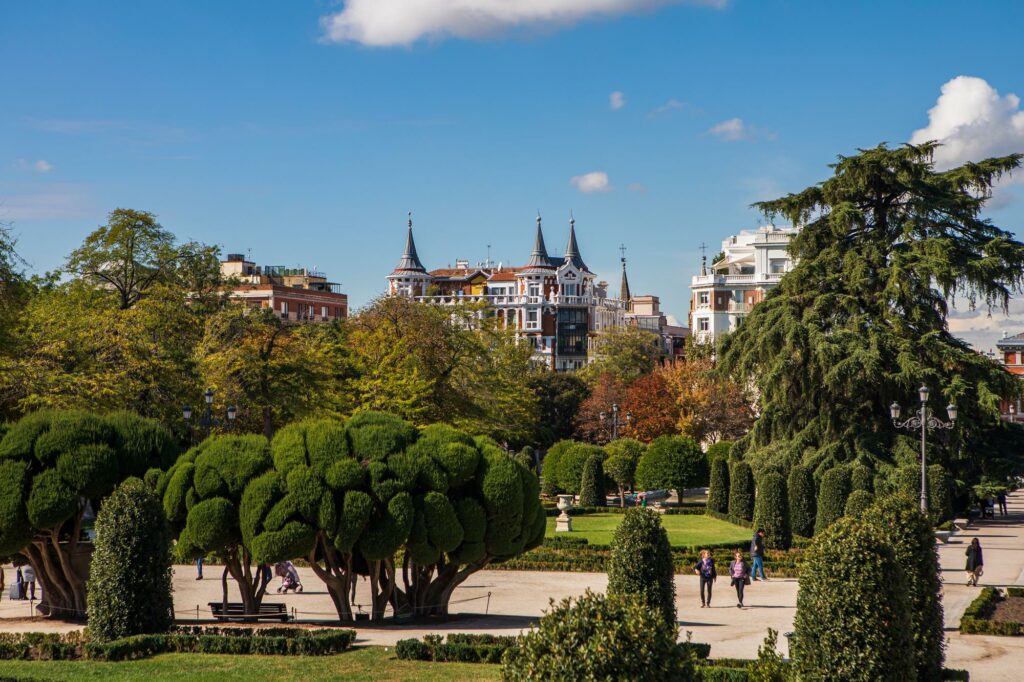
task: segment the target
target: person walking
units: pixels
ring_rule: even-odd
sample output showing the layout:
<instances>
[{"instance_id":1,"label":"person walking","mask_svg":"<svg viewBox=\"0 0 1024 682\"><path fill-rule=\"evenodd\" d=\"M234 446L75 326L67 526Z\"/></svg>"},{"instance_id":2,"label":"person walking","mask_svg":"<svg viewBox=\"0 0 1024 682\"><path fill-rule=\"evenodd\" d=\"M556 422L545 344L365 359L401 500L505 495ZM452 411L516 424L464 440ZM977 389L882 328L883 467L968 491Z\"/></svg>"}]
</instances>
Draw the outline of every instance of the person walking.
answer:
<instances>
[{"instance_id":1,"label":"person walking","mask_svg":"<svg viewBox=\"0 0 1024 682\"><path fill-rule=\"evenodd\" d=\"M978 586L978 580L983 574L983 554L979 539L975 537L971 542L965 553L967 557L965 569L968 575L967 586Z\"/></svg>"},{"instance_id":2,"label":"person walking","mask_svg":"<svg viewBox=\"0 0 1024 682\"><path fill-rule=\"evenodd\" d=\"M754 581L758 580L758 571L760 570L761 580L767 580L764 569L764 556L765 548L764 539L765 531L762 529L758 529L753 536L750 546L750 550L753 566L752 578Z\"/></svg>"},{"instance_id":3,"label":"person walking","mask_svg":"<svg viewBox=\"0 0 1024 682\"><path fill-rule=\"evenodd\" d=\"M16 569L16 582L14 588L14 593L16 595L11 598L19 600L24 599L24 579L22 567L18 566Z\"/></svg>"},{"instance_id":4,"label":"person walking","mask_svg":"<svg viewBox=\"0 0 1024 682\"><path fill-rule=\"evenodd\" d=\"M699 576L700 584L701 608L711 607L712 588L717 576L715 565L710 550L705 549L700 551L700 558L694 567L694 572Z\"/></svg>"},{"instance_id":5,"label":"person walking","mask_svg":"<svg viewBox=\"0 0 1024 682\"><path fill-rule=\"evenodd\" d=\"M29 564L26 564L23 571L24 589L28 591L30 601L31 600L35 600L35 584L36 578L33 567Z\"/></svg>"},{"instance_id":6,"label":"person walking","mask_svg":"<svg viewBox=\"0 0 1024 682\"><path fill-rule=\"evenodd\" d=\"M1000 492L997 498L999 510L1002 517L1008 515L1007 506L1006 492Z\"/></svg>"},{"instance_id":7,"label":"person walking","mask_svg":"<svg viewBox=\"0 0 1024 682\"><path fill-rule=\"evenodd\" d=\"M202 556L201 556L196 560L197 576L194 580L203 580L203 566L204 560Z\"/></svg>"},{"instance_id":8,"label":"person walking","mask_svg":"<svg viewBox=\"0 0 1024 682\"><path fill-rule=\"evenodd\" d=\"M744 596L744 587L750 583L750 568L748 563L744 560L742 551L737 550L734 556L734 560L730 565L729 573L731 577L731 584L735 587L738 600L737 607L742 609Z\"/></svg>"}]
</instances>

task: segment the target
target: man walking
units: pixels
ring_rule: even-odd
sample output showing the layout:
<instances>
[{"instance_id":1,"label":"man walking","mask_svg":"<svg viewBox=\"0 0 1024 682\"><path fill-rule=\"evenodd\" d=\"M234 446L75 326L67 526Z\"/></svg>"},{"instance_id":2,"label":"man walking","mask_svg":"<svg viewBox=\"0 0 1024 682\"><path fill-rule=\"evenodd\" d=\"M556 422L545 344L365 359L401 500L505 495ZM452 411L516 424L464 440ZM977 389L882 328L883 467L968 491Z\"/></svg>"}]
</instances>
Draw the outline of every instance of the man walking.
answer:
<instances>
[{"instance_id":1,"label":"man walking","mask_svg":"<svg viewBox=\"0 0 1024 682\"><path fill-rule=\"evenodd\" d=\"M761 580L767 580L764 569L764 552L765 548L764 541L764 535L765 533L763 529L757 529L752 539L750 546L750 551L753 565L752 572L752 580L757 581L758 572L760 569Z\"/></svg>"},{"instance_id":2,"label":"man walking","mask_svg":"<svg viewBox=\"0 0 1024 682\"><path fill-rule=\"evenodd\" d=\"M35 596L36 578L34 570L31 564L26 564L23 571L23 578L25 587L23 589L29 593L29 597L31 600L35 600Z\"/></svg>"},{"instance_id":3,"label":"man walking","mask_svg":"<svg viewBox=\"0 0 1024 682\"><path fill-rule=\"evenodd\" d=\"M999 509L1001 516L1006 516L1008 512L1007 511L1007 501L1005 492L1000 492L997 498Z\"/></svg>"}]
</instances>

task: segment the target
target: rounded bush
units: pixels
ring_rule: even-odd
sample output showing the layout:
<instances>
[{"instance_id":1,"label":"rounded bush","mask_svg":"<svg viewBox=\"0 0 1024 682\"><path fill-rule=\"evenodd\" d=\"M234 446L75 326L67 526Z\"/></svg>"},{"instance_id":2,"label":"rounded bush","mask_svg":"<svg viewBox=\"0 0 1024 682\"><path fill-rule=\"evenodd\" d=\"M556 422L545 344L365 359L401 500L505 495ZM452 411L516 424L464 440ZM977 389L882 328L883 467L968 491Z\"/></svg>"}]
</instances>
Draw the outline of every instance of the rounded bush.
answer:
<instances>
[{"instance_id":1,"label":"rounded bush","mask_svg":"<svg viewBox=\"0 0 1024 682\"><path fill-rule=\"evenodd\" d=\"M545 454L542 460L541 469L541 479L543 492L548 495L553 495L561 491L558 481L558 473L560 464L562 457L567 450L575 446L576 442L569 440L561 440L552 445Z\"/></svg>"},{"instance_id":2,"label":"rounded bush","mask_svg":"<svg viewBox=\"0 0 1024 682\"><path fill-rule=\"evenodd\" d=\"M56 470L48 469L36 476L32 483L32 488L27 504L28 518L32 525L38 528L57 527L78 512L79 498L75 493L60 476Z\"/></svg>"},{"instance_id":3,"label":"rounded bush","mask_svg":"<svg viewBox=\"0 0 1024 682\"><path fill-rule=\"evenodd\" d=\"M121 473L118 454L111 446L104 443L93 443L75 446L72 450L64 452L56 460L56 472L71 490L77 491L84 497L92 498L101 496L112 488L120 478Z\"/></svg>"},{"instance_id":4,"label":"rounded bush","mask_svg":"<svg viewBox=\"0 0 1024 682\"><path fill-rule=\"evenodd\" d=\"M723 514L728 514L729 490L729 469L728 460L724 457L717 457L710 460L710 479L707 506L708 510Z\"/></svg>"},{"instance_id":5,"label":"rounded bush","mask_svg":"<svg viewBox=\"0 0 1024 682\"><path fill-rule=\"evenodd\" d=\"M193 546L200 551L202 555L223 550L231 544L238 541L238 514L235 505L225 498L217 497L198 502L189 512L185 529ZM194 559L196 556L185 556L186 559Z\"/></svg>"},{"instance_id":6,"label":"rounded bush","mask_svg":"<svg viewBox=\"0 0 1024 682\"><path fill-rule=\"evenodd\" d=\"M851 475L851 487L853 491L864 491L870 493L874 493L874 474L870 468L864 465L856 465L852 468Z\"/></svg>"},{"instance_id":7,"label":"rounded bush","mask_svg":"<svg viewBox=\"0 0 1024 682\"><path fill-rule=\"evenodd\" d=\"M579 505L585 507L604 507L606 502L604 474L601 457L593 454L587 461L582 476L580 487Z\"/></svg>"},{"instance_id":8,"label":"rounded bush","mask_svg":"<svg viewBox=\"0 0 1024 682\"><path fill-rule=\"evenodd\" d=\"M819 492L817 499L817 513L815 525L815 534L819 533L843 516L847 499L851 491L850 470L843 466L837 466L825 472L821 480Z\"/></svg>"},{"instance_id":9,"label":"rounded bush","mask_svg":"<svg viewBox=\"0 0 1024 682\"><path fill-rule=\"evenodd\" d=\"M614 534L611 554L608 561L608 595L638 595L652 608L662 613L666 620L674 625L676 621L674 567L669 540L659 515L650 509L636 507L626 511Z\"/></svg>"},{"instance_id":10,"label":"rounded bush","mask_svg":"<svg viewBox=\"0 0 1024 682\"><path fill-rule=\"evenodd\" d=\"M394 415L386 413L368 411L356 414L347 423L347 431L353 452L358 458L376 460L386 459L388 455L403 451L408 446L415 442L419 435L418 430L411 424Z\"/></svg>"},{"instance_id":11,"label":"rounded bush","mask_svg":"<svg viewBox=\"0 0 1024 682\"><path fill-rule=\"evenodd\" d=\"M761 476L757 486L753 524L755 528L765 529L765 543L768 548L786 550L790 548L792 540L788 506L788 498L786 482L782 475L774 471L768 471Z\"/></svg>"},{"instance_id":12,"label":"rounded bush","mask_svg":"<svg viewBox=\"0 0 1024 682\"><path fill-rule=\"evenodd\" d=\"M811 472L806 466L798 465L791 468L788 480L788 495L791 529L794 534L804 537L813 537L816 517L816 493L814 480Z\"/></svg>"},{"instance_id":13,"label":"rounded bush","mask_svg":"<svg viewBox=\"0 0 1024 682\"><path fill-rule=\"evenodd\" d=\"M646 446L638 440L627 438L621 438L607 444L604 448L608 456L604 463L605 474L620 487L625 488L634 484L636 469L640 459L646 450Z\"/></svg>"},{"instance_id":14,"label":"rounded bush","mask_svg":"<svg viewBox=\"0 0 1024 682\"><path fill-rule=\"evenodd\" d=\"M558 462L558 468L557 479L559 488L567 493L576 494L581 493L581 486L584 470L592 456L596 456L603 460L605 456L604 450L598 446L581 443L576 443L562 454Z\"/></svg>"},{"instance_id":15,"label":"rounded bush","mask_svg":"<svg viewBox=\"0 0 1024 682\"><path fill-rule=\"evenodd\" d=\"M733 464L730 474L729 515L744 520L751 521L753 517L755 498L755 489L753 473L749 464L742 460Z\"/></svg>"},{"instance_id":16,"label":"rounded bush","mask_svg":"<svg viewBox=\"0 0 1024 682\"><path fill-rule=\"evenodd\" d=\"M799 585L792 652L795 670L801 679L817 680L898 681L915 679L910 609L904 573L886 539L873 526L855 519L838 520L817 534L806 552Z\"/></svg>"},{"instance_id":17,"label":"rounded bush","mask_svg":"<svg viewBox=\"0 0 1024 682\"><path fill-rule=\"evenodd\" d=\"M727 440L721 440L710 445L707 450L706 455L709 463L719 458L728 460L735 441Z\"/></svg>"},{"instance_id":18,"label":"rounded bush","mask_svg":"<svg viewBox=\"0 0 1024 682\"><path fill-rule=\"evenodd\" d=\"M684 436L670 436L666 435L656 439L650 444L638 463L636 474L637 485L645 490L662 489L671 489L681 491L687 488L708 485L709 474L706 456L692 439Z\"/></svg>"},{"instance_id":19,"label":"rounded bush","mask_svg":"<svg viewBox=\"0 0 1024 682\"><path fill-rule=\"evenodd\" d=\"M507 682L583 680L698 680L694 658L689 649L677 645L677 628L639 598L631 595L605 596L588 591L574 601L568 597L546 613L535 628L521 638L519 645L506 652L501 678Z\"/></svg>"},{"instance_id":20,"label":"rounded bush","mask_svg":"<svg viewBox=\"0 0 1024 682\"><path fill-rule=\"evenodd\" d=\"M853 491L847 499L844 509L844 515L849 517L860 518L874 502L874 495L864 490L859 489Z\"/></svg>"},{"instance_id":21,"label":"rounded bush","mask_svg":"<svg viewBox=\"0 0 1024 682\"><path fill-rule=\"evenodd\" d=\"M360 463L353 459L346 458L334 462L326 468L324 479L327 485L335 491L340 491L357 489L365 483L367 471Z\"/></svg>"},{"instance_id":22,"label":"rounded bush","mask_svg":"<svg viewBox=\"0 0 1024 682\"><path fill-rule=\"evenodd\" d=\"M32 528L29 524L26 507L24 501L30 482L28 465L25 461L9 460L0 460L0 555L7 556L15 553L21 549L31 540Z\"/></svg>"},{"instance_id":23,"label":"rounded bush","mask_svg":"<svg viewBox=\"0 0 1024 682\"><path fill-rule=\"evenodd\" d=\"M173 621L173 604L171 590L171 534L158 497L140 479L130 478L120 485L107 499L97 515L95 548L91 562L91 574L87 584L88 624L91 637L101 642L141 634L165 632Z\"/></svg>"}]
</instances>

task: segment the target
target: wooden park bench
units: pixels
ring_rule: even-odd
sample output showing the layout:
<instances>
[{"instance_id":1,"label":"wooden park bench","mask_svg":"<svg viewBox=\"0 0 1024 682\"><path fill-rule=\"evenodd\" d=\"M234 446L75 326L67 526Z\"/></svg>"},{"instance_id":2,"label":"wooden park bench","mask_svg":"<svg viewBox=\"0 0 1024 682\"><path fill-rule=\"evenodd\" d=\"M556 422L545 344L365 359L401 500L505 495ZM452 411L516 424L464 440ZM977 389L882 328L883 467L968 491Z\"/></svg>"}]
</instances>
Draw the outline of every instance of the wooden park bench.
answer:
<instances>
[{"instance_id":1,"label":"wooden park bench","mask_svg":"<svg viewBox=\"0 0 1024 682\"><path fill-rule=\"evenodd\" d=\"M289 618L286 603L261 603L258 614L246 613L244 604L240 603L208 602L214 618L222 620L237 620L241 621L264 620L278 620L282 622L287 622Z\"/></svg>"}]
</instances>

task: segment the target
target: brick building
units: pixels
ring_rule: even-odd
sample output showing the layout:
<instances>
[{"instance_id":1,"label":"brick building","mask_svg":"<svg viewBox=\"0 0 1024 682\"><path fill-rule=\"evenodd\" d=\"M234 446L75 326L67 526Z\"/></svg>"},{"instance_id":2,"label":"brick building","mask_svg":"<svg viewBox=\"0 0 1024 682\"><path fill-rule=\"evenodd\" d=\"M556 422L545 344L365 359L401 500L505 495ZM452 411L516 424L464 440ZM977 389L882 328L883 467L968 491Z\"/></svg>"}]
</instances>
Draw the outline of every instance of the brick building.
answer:
<instances>
[{"instance_id":1,"label":"brick building","mask_svg":"<svg viewBox=\"0 0 1024 682\"><path fill-rule=\"evenodd\" d=\"M298 322L319 322L344 319L348 316L348 296L340 291L340 285L329 281L323 273L305 268L288 268L281 266L260 266L239 254L229 254L221 264L221 275L231 283L230 299L251 308L269 308L282 319Z\"/></svg>"}]
</instances>

